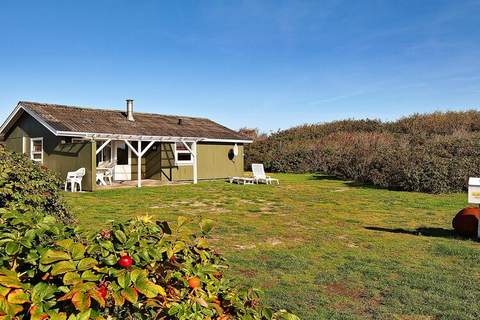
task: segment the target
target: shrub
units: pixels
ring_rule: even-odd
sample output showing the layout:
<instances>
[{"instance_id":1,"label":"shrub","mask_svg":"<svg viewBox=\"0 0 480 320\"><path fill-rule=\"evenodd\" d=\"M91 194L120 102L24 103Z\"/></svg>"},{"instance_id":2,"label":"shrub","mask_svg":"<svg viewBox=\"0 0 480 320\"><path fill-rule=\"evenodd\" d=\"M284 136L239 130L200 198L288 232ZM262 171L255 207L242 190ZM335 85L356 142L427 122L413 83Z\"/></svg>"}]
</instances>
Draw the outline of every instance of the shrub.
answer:
<instances>
[{"instance_id":1,"label":"shrub","mask_svg":"<svg viewBox=\"0 0 480 320\"><path fill-rule=\"evenodd\" d=\"M411 191L418 191L435 193L461 191L466 189L468 176L480 176L480 127L477 120L480 119L480 111L436 113L426 115L415 115L388 123L366 120L349 120L317 125L306 125L276 133L267 138L253 143L246 148L246 165L248 170L250 164L256 162L264 163L266 170L277 172L321 172L342 178L389 188Z\"/></svg>"},{"instance_id":2,"label":"shrub","mask_svg":"<svg viewBox=\"0 0 480 320\"><path fill-rule=\"evenodd\" d=\"M293 315L283 311L275 312L258 306L258 293L254 290L237 290L234 285L223 276L226 266L220 256L209 247L206 237L213 223L209 220L200 221L200 234L191 234L185 226L188 220L180 216L176 224L155 221L147 216L124 223L113 224L110 228L82 237L77 230L55 221L53 217L31 212L22 213L0 208L2 224L0 231L0 258L3 267L0 271L0 319L28 318L35 319L165 319L296 319Z\"/></svg>"},{"instance_id":3,"label":"shrub","mask_svg":"<svg viewBox=\"0 0 480 320\"><path fill-rule=\"evenodd\" d=\"M61 198L59 191L61 180L53 173L37 163L30 160L24 155L13 153L8 151L0 145L0 207L5 207L24 212L31 210L48 213L67 223L72 223L74 219L66 208L64 203Z\"/></svg>"}]
</instances>

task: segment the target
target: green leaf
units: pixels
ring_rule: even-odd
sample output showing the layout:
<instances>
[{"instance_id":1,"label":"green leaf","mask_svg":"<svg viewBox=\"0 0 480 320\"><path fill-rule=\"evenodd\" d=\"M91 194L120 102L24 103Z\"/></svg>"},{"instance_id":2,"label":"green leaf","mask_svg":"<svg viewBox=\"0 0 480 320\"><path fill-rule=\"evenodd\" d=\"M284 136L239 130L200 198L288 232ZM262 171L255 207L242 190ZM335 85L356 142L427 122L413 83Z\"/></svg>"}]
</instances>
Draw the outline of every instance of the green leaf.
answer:
<instances>
[{"instance_id":1,"label":"green leaf","mask_svg":"<svg viewBox=\"0 0 480 320\"><path fill-rule=\"evenodd\" d=\"M19 252L20 246L17 242L10 241L12 242L8 242L5 248L5 252L9 255L11 256L16 254Z\"/></svg>"},{"instance_id":2,"label":"green leaf","mask_svg":"<svg viewBox=\"0 0 480 320\"><path fill-rule=\"evenodd\" d=\"M50 316L49 320L67 320L67 316L66 313L60 313L53 311L48 311L48 315Z\"/></svg>"},{"instance_id":3,"label":"green leaf","mask_svg":"<svg viewBox=\"0 0 480 320\"><path fill-rule=\"evenodd\" d=\"M146 277L146 271L144 271L140 269L136 269L132 271L131 271L130 275L131 277L131 281L135 283L137 280L137 279L141 278Z\"/></svg>"},{"instance_id":4,"label":"green leaf","mask_svg":"<svg viewBox=\"0 0 480 320\"><path fill-rule=\"evenodd\" d=\"M115 302L115 305L120 306L121 306L125 303L125 299L121 292L119 291L114 291L112 294L113 297Z\"/></svg>"},{"instance_id":5,"label":"green leaf","mask_svg":"<svg viewBox=\"0 0 480 320\"><path fill-rule=\"evenodd\" d=\"M127 300L132 303L136 303L138 299L138 295L135 289L131 287L121 291L122 296Z\"/></svg>"},{"instance_id":6,"label":"green leaf","mask_svg":"<svg viewBox=\"0 0 480 320\"><path fill-rule=\"evenodd\" d=\"M56 263L55 263L52 268L51 273L53 276L62 274L68 272L77 270L76 269L76 264L71 261L61 261Z\"/></svg>"},{"instance_id":7,"label":"green leaf","mask_svg":"<svg viewBox=\"0 0 480 320\"><path fill-rule=\"evenodd\" d=\"M81 281L81 279L80 275L76 272L68 272L64 275L63 282L66 285L71 285L77 283Z\"/></svg>"},{"instance_id":8,"label":"green leaf","mask_svg":"<svg viewBox=\"0 0 480 320\"><path fill-rule=\"evenodd\" d=\"M117 257L116 258L113 254L111 255L110 255L105 258L104 259L104 263L107 265L112 266L116 264L118 260Z\"/></svg>"},{"instance_id":9,"label":"green leaf","mask_svg":"<svg viewBox=\"0 0 480 320\"><path fill-rule=\"evenodd\" d=\"M178 242L176 242L172 250L174 254L175 253L176 253L184 249L185 247L185 243L180 241Z\"/></svg>"},{"instance_id":10,"label":"green leaf","mask_svg":"<svg viewBox=\"0 0 480 320\"><path fill-rule=\"evenodd\" d=\"M200 238L197 243L197 247L200 248L206 249L210 246L208 246L208 241L204 238Z\"/></svg>"},{"instance_id":11,"label":"green leaf","mask_svg":"<svg viewBox=\"0 0 480 320\"><path fill-rule=\"evenodd\" d=\"M72 246L74 242L72 239L65 239L63 240L57 241L56 244L57 245L68 251L70 251Z\"/></svg>"},{"instance_id":12,"label":"green leaf","mask_svg":"<svg viewBox=\"0 0 480 320\"><path fill-rule=\"evenodd\" d=\"M78 260L83 258L85 253L85 248L83 244L79 243L76 243L72 245L71 250L72 257L74 260Z\"/></svg>"},{"instance_id":13,"label":"green leaf","mask_svg":"<svg viewBox=\"0 0 480 320\"><path fill-rule=\"evenodd\" d=\"M111 241L105 240L107 241L101 241L100 244L101 246L111 252L114 252L115 251L113 243Z\"/></svg>"},{"instance_id":14,"label":"green leaf","mask_svg":"<svg viewBox=\"0 0 480 320\"><path fill-rule=\"evenodd\" d=\"M120 230L115 230L117 231L114 231L115 238L120 242L123 244L127 241L127 240L126 236L124 232Z\"/></svg>"},{"instance_id":15,"label":"green leaf","mask_svg":"<svg viewBox=\"0 0 480 320\"><path fill-rule=\"evenodd\" d=\"M147 279L142 277L142 278L138 279L136 283L135 282L135 287L139 292L143 294L148 298L153 298L159 295L160 294L164 296L165 296L165 290L160 286L152 282Z\"/></svg>"},{"instance_id":16,"label":"green leaf","mask_svg":"<svg viewBox=\"0 0 480 320\"><path fill-rule=\"evenodd\" d=\"M90 270L87 270L82 273L81 279L88 281L95 281L93 282L100 280L101 276L94 273Z\"/></svg>"},{"instance_id":17,"label":"green leaf","mask_svg":"<svg viewBox=\"0 0 480 320\"><path fill-rule=\"evenodd\" d=\"M177 219L177 227L179 228L183 226L183 225L187 223L188 219L187 217L183 216L178 216Z\"/></svg>"},{"instance_id":18,"label":"green leaf","mask_svg":"<svg viewBox=\"0 0 480 320\"><path fill-rule=\"evenodd\" d=\"M95 259L91 258L85 258L79 261L77 268L79 271L82 271L90 269L96 266L97 265L97 261Z\"/></svg>"},{"instance_id":19,"label":"green leaf","mask_svg":"<svg viewBox=\"0 0 480 320\"><path fill-rule=\"evenodd\" d=\"M58 261L62 261L69 260L71 256L67 253L63 251L56 251L49 249L41 256L40 261L41 264L50 264Z\"/></svg>"},{"instance_id":20,"label":"green leaf","mask_svg":"<svg viewBox=\"0 0 480 320\"><path fill-rule=\"evenodd\" d=\"M214 225L214 221L211 219L202 219L199 225L203 233L208 233L212 230Z\"/></svg>"},{"instance_id":21,"label":"green leaf","mask_svg":"<svg viewBox=\"0 0 480 320\"><path fill-rule=\"evenodd\" d=\"M128 272L124 272L120 274L119 273L117 280L118 284L123 288L127 288L130 285L131 281L130 273Z\"/></svg>"},{"instance_id":22,"label":"green leaf","mask_svg":"<svg viewBox=\"0 0 480 320\"><path fill-rule=\"evenodd\" d=\"M57 290L55 286L51 286L44 282L40 282L34 286L31 293L31 298L33 303L37 305L44 301L45 300L52 298Z\"/></svg>"},{"instance_id":23,"label":"green leaf","mask_svg":"<svg viewBox=\"0 0 480 320\"><path fill-rule=\"evenodd\" d=\"M92 309L89 309L85 311L78 314L77 316L77 320L89 320L90 318L91 313Z\"/></svg>"},{"instance_id":24,"label":"green leaf","mask_svg":"<svg viewBox=\"0 0 480 320\"><path fill-rule=\"evenodd\" d=\"M14 289L16 290L12 290L8 295L7 299L8 303L15 304L22 304L30 301L29 297L30 296L26 293L21 289Z\"/></svg>"},{"instance_id":25,"label":"green leaf","mask_svg":"<svg viewBox=\"0 0 480 320\"><path fill-rule=\"evenodd\" d=\"M0 286L0 296L7 296L7 295L11 290L11 288L3 287L5 286Z\"/></svg>"},{"instance_id":26,"label":"green leaf","mask_svg":"<svg viewBox=\"0 0 480 320\"><path fill-rule=\"evenodd\" d=\"M82 311L86 311L90 308L91 302L90 296L84 292L79 291L74 293L71 300L77 310Z\"/></svg>"}]
</instances>

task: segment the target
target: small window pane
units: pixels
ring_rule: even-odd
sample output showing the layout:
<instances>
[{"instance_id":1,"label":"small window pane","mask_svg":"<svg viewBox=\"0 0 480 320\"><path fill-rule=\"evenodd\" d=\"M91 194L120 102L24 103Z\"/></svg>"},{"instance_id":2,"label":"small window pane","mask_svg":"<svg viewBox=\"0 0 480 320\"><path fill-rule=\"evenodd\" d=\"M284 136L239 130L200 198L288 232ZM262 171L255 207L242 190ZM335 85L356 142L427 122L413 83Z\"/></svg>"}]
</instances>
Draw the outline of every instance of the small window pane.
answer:
<instances>
[{"instance_id":1,"label":"small window pane","mask_svg":"<svg viewBox=\"0 0 480 320\"><path fill-rule=\"evenodd\" d=\"M182 142L177 142L176 145L176 150L179 151L188 151L188 150ZM188 144L190 148L190 144L187 143L187 146Z\"/></svg>"},{"instance_id":2,"label":"small window pane","mask_svg":"<svg viewBox=\"0 0 480 320\"><path fill-rule=\"evenodd\" d=\"M191 161L191 154L189 153L178 153L178 161Z\"/></svg>"},{"instance_id":3,"label":"small window pane","mask_svg":"<svg viewBox=\"0 0 480 320\"><path fill-rule=\"evenodd\" d=\"M33 141L33 152L42 152L42 141L40 140L35 140L37 141Z\"/></svg>"},{"instance_id":4,"label":"small window pane","mask_svg":"<svg viewBox=\"0 0 480 320\"><path fill-rule=\"evenodd\" d=\"M117 144L117 164L120 165L128 165L128 148L125 143L120 143L122 144Z\"/></svg>"},{"instance_id":5,"label":"small window pane","mask_svg":"<svg viewBox=\"0 0 480 320\"><path fill-rule=\"evenodd\" d=\"M40 153L34 153L33 155L33 159L36 160L41 160L42 158L42 154Z\"/></svg>"}]
</instances>

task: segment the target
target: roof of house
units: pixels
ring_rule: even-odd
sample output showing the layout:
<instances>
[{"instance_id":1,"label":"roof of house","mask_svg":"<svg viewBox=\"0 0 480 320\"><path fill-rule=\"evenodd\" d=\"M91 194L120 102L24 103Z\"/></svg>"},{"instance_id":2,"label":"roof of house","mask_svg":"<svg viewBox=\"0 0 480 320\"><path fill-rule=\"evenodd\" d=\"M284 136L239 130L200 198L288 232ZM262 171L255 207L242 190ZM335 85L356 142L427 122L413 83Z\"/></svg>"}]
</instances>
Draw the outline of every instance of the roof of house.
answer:
<instances>
[{"instance_id":1,"label":"roof of house","mask_svg":"<svg viewBox=\"0 0 480 320\"><path fill-rule=\"evenodd\" d=\"M17 104L17 109L25 111L33 116L57 135L62 135L66 133L74 133L96 135L115 135L160 137L199 138L211 140L241 140L249 141L249 138L239 133L206 118L179 116L134 112L134 121L127 120L126 111L99 109L22 101ZM7 122L12 122L13 118L12 114L2 127L2 134L10 127Z\"/></svg>"}]
</instances>

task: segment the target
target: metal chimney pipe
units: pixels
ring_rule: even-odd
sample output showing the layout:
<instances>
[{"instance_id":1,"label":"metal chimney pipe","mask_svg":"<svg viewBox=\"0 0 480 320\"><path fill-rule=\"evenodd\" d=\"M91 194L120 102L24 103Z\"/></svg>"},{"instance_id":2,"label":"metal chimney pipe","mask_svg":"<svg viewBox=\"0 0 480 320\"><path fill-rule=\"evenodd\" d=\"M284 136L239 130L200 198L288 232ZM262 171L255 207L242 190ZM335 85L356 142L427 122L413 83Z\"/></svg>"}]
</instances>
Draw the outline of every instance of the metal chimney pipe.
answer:
<instances>
[{"instance_id":1,"label":"metal chimney pipe","mask_svg":"<svg viewBox=\"0 0 480 320\"><path fill-rule=\"evenodd\" d=\"M127 120L130 121L135 121L133 115L133 101L135 100L129 99L126 100L127 106Z\"/></svg>"}]
</instances>

